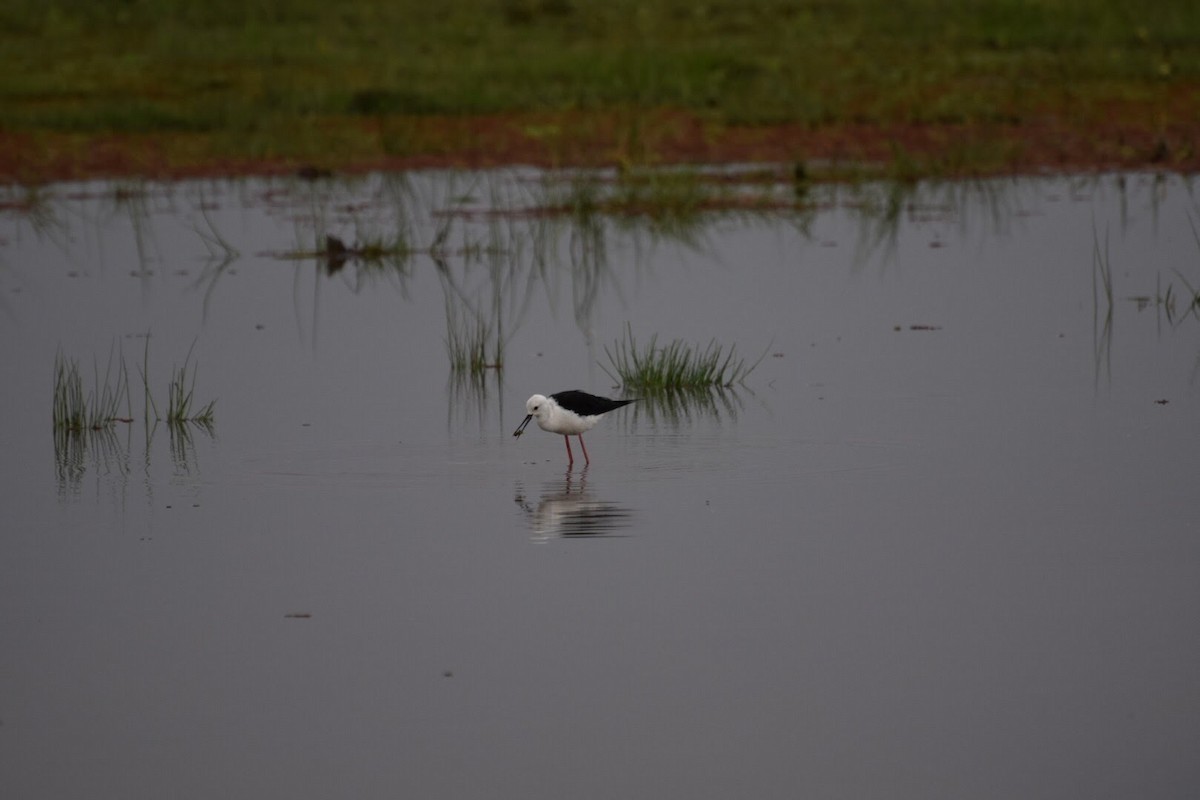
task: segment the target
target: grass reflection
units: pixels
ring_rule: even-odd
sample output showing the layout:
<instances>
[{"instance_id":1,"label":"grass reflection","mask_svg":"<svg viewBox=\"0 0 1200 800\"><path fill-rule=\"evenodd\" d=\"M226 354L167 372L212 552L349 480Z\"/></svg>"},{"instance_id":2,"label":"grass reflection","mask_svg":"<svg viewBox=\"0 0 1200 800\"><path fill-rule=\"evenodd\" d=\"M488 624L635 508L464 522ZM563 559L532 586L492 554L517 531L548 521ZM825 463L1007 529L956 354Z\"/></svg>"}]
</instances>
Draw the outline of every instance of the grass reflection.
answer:
<instances>
[{"instance_id":1,"label":"grass reflection","mask_svg":"<svg viewBox=\"0 0 1200 800\"><path fill-rule=\"evenodd\" d=\"M661 425L677 428L704 420L719 422L726 420L735 421L745 405L742 392L747 391L745 387L695 386L695 387L664 389L640 393L639 402L633 405L628 417L630 426L635 428L640 422L652 426Z\"/></svg>"},{"instance_id":2,"label":"grass reflection","mask_svg":"<svg viewBox=\"0 0 1200 800\"><path fill-rule=\"evenodd\" d=\"M64 500L77 497L80 493L85 476L89 473L114 479L117 484L123 486L130 472L129 449L127 443L122 443L114 427L107 426L96 429L78 429L56 428L53 433L54 447L54 460L59 497Z\"/></svg>"}]
</instances>

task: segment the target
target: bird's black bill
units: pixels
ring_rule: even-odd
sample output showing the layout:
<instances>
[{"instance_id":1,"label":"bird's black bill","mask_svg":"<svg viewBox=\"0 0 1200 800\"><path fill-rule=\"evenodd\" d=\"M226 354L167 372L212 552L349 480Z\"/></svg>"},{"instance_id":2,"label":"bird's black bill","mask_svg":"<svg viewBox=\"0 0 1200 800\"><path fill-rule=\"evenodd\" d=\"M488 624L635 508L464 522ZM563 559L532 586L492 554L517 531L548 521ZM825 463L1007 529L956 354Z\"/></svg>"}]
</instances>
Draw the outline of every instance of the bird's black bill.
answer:
<instances>
[{"instance_id":1,"label":"bird's black bill","mask_svg":"<svg viewBox=\"0 0 1200 800\"><path fill-rule=\"evenodd\" d=\"M515 431L514 430L513 437L518 437L522 435L523 431L528 424L532 419L534 415L527 415L523 421Z\"/></svg>"}]
</instances>

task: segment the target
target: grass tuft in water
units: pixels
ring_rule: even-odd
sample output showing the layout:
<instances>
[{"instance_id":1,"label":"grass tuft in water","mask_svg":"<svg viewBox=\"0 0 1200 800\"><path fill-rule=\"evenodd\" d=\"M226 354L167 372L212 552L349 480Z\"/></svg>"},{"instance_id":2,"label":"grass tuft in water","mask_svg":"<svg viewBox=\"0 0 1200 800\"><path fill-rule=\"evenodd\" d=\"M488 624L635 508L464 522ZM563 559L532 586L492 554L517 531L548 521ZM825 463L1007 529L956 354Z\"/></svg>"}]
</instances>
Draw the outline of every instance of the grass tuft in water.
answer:
<instances>
[{"instance_id":1,"label":"grass tuft in water","mask_svg":"<svg viewBox=\"0 0 1200 800\"><path fill-rule=\"evenodd\" d=\"M214 420L215 399L198 408L193 408L195 373L194 367L188 372L194 346L194 341L182 366L173 372L168 389L167 412L166 421L170 424L178 424L186 422L192 422L205 426L211 426Z\"/></svg>"},{"instance_id":2,"label":"grass tuft in water","mask_svg":"<svg viewBox=\"0 0 1200 800\"><path fill-rule=\"evenodd\" d=\"M144 408L143 421L148 424L152 418L155 420L159 419L157 407L153 399L153 394L150 389L149 378L149 350L150 334L148 330L145 337L142 366L138 369L142 380ZM153 417L150 416L153 410Z\"/></svg>"},{"instance_id":3,"label":"grass tuft in water","mask_svg":"<svg viewBox=\"0 0 1200 800\"><path fill-rule=\"evenodd\" d=\"M78 432L102 430L117 421L133 422L128 373L123 353L111 353L102 378L97 363L94 367L93 388L85 393L84 380L77 361L65 356L60 349L55 358L52 415L53 426L56 431ZM215 399L198 408L194 403L195 368L192 364L193 343L182 366L173 372L168 388L167 423L190 422L210 427L214 421ZM149 334L147 334L142 363L139 368L143 386L144 418L147 422L160 418L150 387L148 374L149 352ZM124 414L119 413L123 403L126 409Z\"/></svg>"},{"instance_id":4,"label":"grass tuft in water","mask_svg":"<svg viewBox=\"0 0 1200 800\"><path fill-rule=\"evenodd\" d=\"M94 364L93 389L85 394L83 386L83 380L77 361L66 357L60 350L56 355L52 416L54 428L69 431L101 430L119 419L118 412L123 400L128 406L128 377L123 358L118 352L115 365L112 352L101 381L98 364Z\"/></svg>"},{"instance_id":5,"label":"grass tuft in water","mask_svg":"<svg viewBox=\"0 0 1200 800\"><path fill-rule=\"evenodd\" d=\"M704 348L694 347L679 338L660 348L657 335L640 345L633 336L631 326L627 325L624 337L616 341L612 347L604 346L612 369L600 365L603 370L626 388L645 393L664 393L682 390L727 387L742 383L760 362L762 357L748 366L744 358L737 358L735 346L724 347L713 340Z\"/></svg>"}]
</instances>

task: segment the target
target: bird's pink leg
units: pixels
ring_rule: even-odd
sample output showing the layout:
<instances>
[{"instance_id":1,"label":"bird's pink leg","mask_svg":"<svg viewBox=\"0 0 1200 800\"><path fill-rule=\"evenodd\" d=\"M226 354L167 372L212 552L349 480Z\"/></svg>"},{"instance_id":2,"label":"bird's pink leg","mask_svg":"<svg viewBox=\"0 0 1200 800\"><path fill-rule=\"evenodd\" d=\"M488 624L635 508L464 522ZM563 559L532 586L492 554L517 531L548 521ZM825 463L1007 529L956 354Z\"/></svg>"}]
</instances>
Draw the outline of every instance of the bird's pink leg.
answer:
<instances>
[{"instance_id":1,"label":"bird's pink leg","mask_svg":"<svg viewBox=\"0 0 1200 800\"><path fill-rule=\"evenodd\" d=\"M564 440L566 444L567 454L568 452L569 466L573 463L573 455L570 446L569 440L569 436L564 435Z\"/></svg>"},{"instance_id":2,"label":"bird's pink leg","mask_svg":"<svg viewBox=\"0 0 1200 800\"><path fill-rule=\"evenodd\" d=\"M579 442L584 454L585 458L585 463L590 464L590 459L587 452L586 447L582 438L582 435L578 435Z\"/></svg>"}]
</instances>

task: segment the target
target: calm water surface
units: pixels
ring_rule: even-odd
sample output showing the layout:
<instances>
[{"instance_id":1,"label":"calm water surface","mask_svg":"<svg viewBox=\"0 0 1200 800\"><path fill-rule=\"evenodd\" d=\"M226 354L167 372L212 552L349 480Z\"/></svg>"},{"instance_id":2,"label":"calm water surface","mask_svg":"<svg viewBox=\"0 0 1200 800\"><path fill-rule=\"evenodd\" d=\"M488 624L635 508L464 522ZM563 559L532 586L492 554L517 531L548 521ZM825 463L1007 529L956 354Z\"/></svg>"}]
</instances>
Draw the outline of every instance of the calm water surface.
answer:
<instances>
[{"instance_id":1,"label":"calm water surface","mask_svg":"<svg viewBox=\"0 0 1200 800\"><path fill-rule=\"evenodd\" d=\"M805 211L670 217L531 213L554 193L579 192L566 177L517 172L162 185L67 185L4 193L0 211L0 484L0 795L7 797L184 798L1191 797L1200 783L1200 536L1195 503L1200 467L1200 319L1188 306L1200 281L1200 207L1190 180L1146 175L814 190ZM741 388L672 403L642 402L613 413L587 437L592 464L568 470L561 438L534 429L514 440L528 395L574 388L618 396L604 350L625 334L734 345L756 368ZM123 357L130 379L129 418L103 433L55 438L50 419L57 352L78 360L86 382ZM171 371L192 349L195 399L217 399L212 427L146 422L141 370L162 413ZM452 342L478 333L505 364L476 379L451 370ZM331 260L311 254L329 233L349 245L405 243L404 254Z\"/></svg>"}]
</instances>

